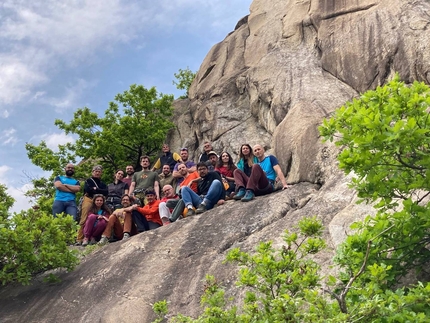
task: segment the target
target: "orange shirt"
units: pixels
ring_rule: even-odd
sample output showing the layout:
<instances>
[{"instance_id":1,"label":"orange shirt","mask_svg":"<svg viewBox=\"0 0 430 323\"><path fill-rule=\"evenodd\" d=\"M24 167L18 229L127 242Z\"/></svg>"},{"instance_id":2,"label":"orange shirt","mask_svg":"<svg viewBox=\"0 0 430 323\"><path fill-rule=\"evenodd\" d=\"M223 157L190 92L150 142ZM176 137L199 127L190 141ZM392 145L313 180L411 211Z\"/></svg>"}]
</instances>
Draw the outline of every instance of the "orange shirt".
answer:
<instances>
[{"instance_id":1,"label":"orange shirt","mask_svg":"<svg viewBox=\"0 0 430 323\"><path fill-rule=\"evenodd\" d=\"M163 223L160 218L159 211L159 205L161 201L159 200L155 200L151 203L149 203L143 207L137 207L137 211L142 214L146 217L147 221L149 221L160 224L162 227Z\"/></svg>"},{"instance_id":2,"label":"orange shirt","mask_svg":"<svg viewBox=\"0 0 430 323\"><path fill-rule=\"evenodd\" d=\"M183 187L188 185L192 180L200 177L197 171L194 172L190 174L181 182L180 187ZM198 186L197 182L195 182L191 185L191 189L196 193L197 193L197 186Z\"/></svg>"}]
</instances>

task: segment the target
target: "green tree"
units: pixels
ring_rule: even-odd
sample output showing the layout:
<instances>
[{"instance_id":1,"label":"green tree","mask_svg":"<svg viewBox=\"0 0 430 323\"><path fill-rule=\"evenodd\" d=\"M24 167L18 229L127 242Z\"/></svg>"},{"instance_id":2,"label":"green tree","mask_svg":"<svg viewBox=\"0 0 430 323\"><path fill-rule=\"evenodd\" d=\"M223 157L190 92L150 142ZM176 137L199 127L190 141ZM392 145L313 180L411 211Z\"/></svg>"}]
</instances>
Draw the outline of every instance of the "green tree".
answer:
<instances>
[{"instance_id":1,"label":"green tree","mask_svg":"<svg viewBox=\"0 0 430 323\"><path fill-rule=\"evenodd\" d=\"M386 281L389 286L395 284L411 269L422 271L430 259L430 250L428 250L430 209L428 199L430 184L430 117L428 111L430 104L430 90L427 84L416 82L410 85L404 84L396 73L393 80L386 85L365 93L359 98L347 103L335 112L333 117L323 122L320 131L326 140L335 140L336 145L342 146L342 151L338 157L340 168L347 173L354 172L354 177L351 186L358 191L359 197L368 202L374 202L378 212L375 217L368 217L364 222L355 224L354 228L358 230L357 234L349 236L346 243L339 250L339 259L351 270L360 266L360 260L365 252L367 241L373 237L378 237L372 241L376 246L370 251L369 262L379 264L383 263L391 267L390 274Z\"/></svg>"},{"instance_id":2,"label":"green tree","mask_svg":"<svg viewBox=\"0 0 430 323\"><path fill-rule=\"evenodd\" d=\"M83 178L87 177L93 164L102 164L104 168L104 179L111 182L114 171L131 163L136 169L140 168L139 160L142 155L153 155L158 152L168 132L174 125L171 121L173 95L158 94L154 87L147 89L140 85L131 85L129 90L116 95L114 101L110 103L102 118L86 107L78 109L74 114L74 118L68 123L57 119L54 123L67 134L71 134L77 137L76 142L59 146L59 151L55 152L46 147L44 141L37 146L30 144L26 145L28 156L33 163L45 170L53 171L57 173L63 173L63 168L68 161L72 162L78 160L85 160L77 170L77 178L80 178L79 174L86 174Z\"/></svg>"},{"instance_id":3,"label":"green tree","mask_svg":"<svg viewBox=\"0 0 430 323\"><path fill-rule=\"evenodd\" d=\"M186 91L184 95L180 96L181 99L184 99L188 97L189 93L189 89L196 75L196 73L194 73L190 70L188 66L185 70L181 69L179 69L178 73L174 73L174 75L177 81L173 81L173 84L177 86L175 87L180 90L184 90Z\"/></svg>"},{"instance_id":4,"label":"green tree","mask_svg":"<svg viewBox=\"0 0 430 323\"><path fill-rule=\"evenodd\" d=\"M72 270L78 262L76 252L68 248L68 244L73 243L76 233L76 225L71 217L67 216L60 216L54 219L51 214L47 214L39 210L30 209L14 215L10 214L9 210L13 203L13 199L7 195L5 186L0 185L0 281L2 285L12 282L18 282L24 284L28 284L33 276L50 269L61 268Z\"/></svg>"}]
</instances>

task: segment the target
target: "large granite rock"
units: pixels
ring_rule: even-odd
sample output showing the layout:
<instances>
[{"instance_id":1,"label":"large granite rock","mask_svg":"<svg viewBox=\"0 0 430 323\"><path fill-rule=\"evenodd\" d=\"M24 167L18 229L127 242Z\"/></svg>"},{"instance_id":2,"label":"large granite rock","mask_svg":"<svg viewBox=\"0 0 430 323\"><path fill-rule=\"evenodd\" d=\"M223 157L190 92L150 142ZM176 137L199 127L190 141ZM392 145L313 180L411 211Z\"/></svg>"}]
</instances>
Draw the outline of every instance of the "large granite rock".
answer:
<instances>
[{"instance_id":1,"label":"large granite rock","mask_svg":"<svg viewBox=\"0 0 430 323\"><path fill-rule=\"evenodd\" d=\"M276 246L282 245L282 231L292 228L302 217L316 215L326 226L325 237L330 248L316 257L320 264L328 271L335 247L344 239L350 223L372 213L374 209L364 204L356 205L356 193L348 188L349 179L337 169L336 157L339 151L333 144L320 142L317 126L338 107L348 100L385 82L397 70L405 81L417 80L430 83L430 58L429 43L430 5L429 1L385 0L353 0L285 1L253 0L249 16L241 19L234 30L223 41L212 48L203 62L189 91L189 98L175 102L175 129L170 133L171 148L189 147L193 156L197 156L205 140L211 140L216 151L226 150L236 156L241 143L261 144L277 156L291 186L288 190L261 197L249 203L231 202L201 215L185 219L171 225L102 248L88 257L73 273L61 273L62 283L49 285L36 281L30 287L10 286L0 288L0 322L150 322L153 317L151 306L156 300L167 299L170 303L171 312L196 315L200 312L199 299L203 289L202 281L206 273L213 274L225 285L228 295L237 295L233 287L236 268L222 263L227 251L237 246L250 251L259 241L272 240Z\"/></svg>"}]
</instances>

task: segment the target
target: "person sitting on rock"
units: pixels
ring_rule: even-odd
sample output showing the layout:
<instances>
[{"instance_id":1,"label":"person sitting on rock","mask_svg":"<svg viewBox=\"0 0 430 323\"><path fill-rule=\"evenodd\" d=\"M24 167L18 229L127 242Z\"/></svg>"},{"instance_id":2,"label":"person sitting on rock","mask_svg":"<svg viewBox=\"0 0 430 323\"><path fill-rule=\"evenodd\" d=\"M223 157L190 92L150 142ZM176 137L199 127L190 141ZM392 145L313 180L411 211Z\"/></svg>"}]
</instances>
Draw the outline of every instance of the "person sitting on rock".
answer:
<instances>
[{"instance_id":1,"label":"person sitting on rock","mask_svg":"<svg viewBox=\"0 0 430 323\"><path fill-rule=\"evenodd\" d=\"M169 185L174 187L175 188L177 184L177 180L173 175L168 164L164 164L162 169L162 173L159 175L160 187L161 192L163 192L163 190L164 186Z\"/></svg>"},{"instance_id":2,"label":"person sitting on rock","mask_svg":"<svg viewBox=\"0 0 430 323\"><path fill-rule=\"evenodd\" d=\"M178 170L179 165L183 163L184 164L185 164L188 171L188 173L192 173L196 171L196 165L193 160L189 160L189 157L188 148L182 148L180 152L181 157L182 161L177 163L176 164L173 171L173 176L177 179L177 183L180 184L184 178Z\"/></svg>"},{"instance_id":3,"label":"person sitting on rock","mask_svg":"<svg viewBox=\"0 0 430 323\"><path fill-rule=\"evenodd\" d=\"M255 145L253 149L254 153L258 160L258 162L252 166L251 173L249 177L242 171L238 169L234 171L234 177L236 186L238 189L237 193L234 197L235 200L241 200L245 202L251 201L256 196L268 194L273 192L276 179L278 177L282 184L284 189L288 188L284 175L275 156L271 155L265 157L265 149L260 145Z\"/></svg>"},{"instance_id":4,"label":"person sitting on rock","mask_svg":"<svg viewBox=\"0 0 430 323\"><path fill-rule=\"evenodd\" d=\"M118 170L117 170L114 176L114 182L109 184L108 187L108 196L106 201L109 207L113 210L121 207L121 196L125 194L128 194L129 188L128 184L122 181L124 177L124 172L120 169Z\"/></svg>"},{"instance_id":5,"label":"person sitting on rock","mask_svg":"<svg viewBox=\"0 0 430 323\"><path fill-rule=\"evenodd\" d=\"M136 225L139 232L155 229L163 225L159 212L159 208L160 200L156 200L156 194L154 188L149 188L145 190L145 196L148 203L144 207L140 207L136 205L131 206L123 210L130 211L136 210L138 213L134 212L132 213L133 221Z\"/></svg>"},{"instance_id":6,"label":"person sitting on rock","mask_svg":"<svg viewBox=\"0 0 430 323\"><path fill-rule=\"evenodd\" d=\"M218 162L215 168L215 170L219 172L222 178L224 186L226 187L226 194L227 198L230 198L230 194L235 191L235 185L234 180L233 173L236 168L236 167L233 162L233 160L231 156L228 152L222 152L221 157Z\"/></svg>"},{"instance_id":7,"label":"person sitting on rock","mask_svg":"<svg viewBox=\"0 0 430 323\"><path fill-rule=\"evenodd\" d=\"M129 237L138 233L136 227L133 223L132 218L132 212L124 210L131 205L131 199L129 195L125 194L121 198L121 203L123 208L115 210L109 218L107 225L105 229L102 234L99 244L103 245L104 244L108 243L110 238L112 237L112 233L114 234L116 239L127 240Z\"/></svg>"},{"instance_id":8,"label":"person sitting on rock","mask_svg":"<svg viewBox=\"0 0 430 323\"><path fill-rule=\"evenodd\" d=\"M197 164L197 168L200 178L198 182L197 193L194 192L190 187L186 186L181 189L182 198L186 208L188 209L188 216L194 214L193 206L197 208L196 213L199 214L204 212L212 208L217 204L222 205L225 199L225 191L221 177L218 172L209 172L208 167L204 161Z\"/></svg>"},{"instance_id":9,"label":"person sitting on rock","mask_svg":"<svg viewBox=\"0 0 430 323\"><path fill-rule=\"evenodd\" d=\"M95 244L97 240L100 240L100 238L107 225L109 216L112 213L105 203L105 197L100 194L95 194L92 200L92 204L89 210L89 214L85 223L84 230L83 229L84 237L82 246L86 246L90 243Z\"/></svg>"},{"instance_id":10,"label":"person sitting on rock","mask_svg":"<svg viewBox=\"0 0 430 323\"><path fill-rule=\"evenodd\" d=\"M169 146L165 142L162 147L162 153L159 158L156 162L151 170L155 171L161 168L163 165L168 164L170 168L171 172L172 171L176 163L181 161L181 157L175 152L172 153Z\"/></svg>"},{"instance_id":11,"label":"person sitting on rock","mask_svg":"<svg viewBox=\"0 0 430 323\"><path fill-rule=\"evenodd\" d=\"M240 147L239 158L240 158L238 163L237 164L237 169L241 170L243 172L249 177L251 173L252 166L257 163L258 163L258 159L254 156L253 151L250 145L248 144L244 144Z\"/></svg>"},{"instance_id":12,"label":"person sitting on rock","mask_svg":"<svg viewBox=\"0 0 430 323\"><path fill-rule=\"evenodd\" d=\"M209 159L208 153L213 150L212 144L208 141L205 141L203 147L203 151L200 155L198 159L198 162L207 162Z\"/></svg>"},{"instance_id":13,"label":"person sitting on rock","mask_svg":"<svg viewBox=\"0 0 430 323\"><path fill-rule=\"evenodd\" d=\"M183 178L179 186L179 192L183 187L187 186L190 187L193 191L197 193L197 182L199 181L200 177L199 173L197 171L190 173L188 171L185 164L181 163L178 167L178 171Z\"/></svg>"},{"instance_id":14,"label":"person sitting on rock","mask_svg":"<svg viewBox=\"0 0 430 323\"><path fill-rule=\"evenodd\" d=\"M170 224L170 220L169 220L176 205L179 199L179 197L175 192L174 188L170 185L165 185L163 188L163 197L160 202L159 207L159 212L161 220L164 226L165 225Z\"/></svg>"}]
</instances>

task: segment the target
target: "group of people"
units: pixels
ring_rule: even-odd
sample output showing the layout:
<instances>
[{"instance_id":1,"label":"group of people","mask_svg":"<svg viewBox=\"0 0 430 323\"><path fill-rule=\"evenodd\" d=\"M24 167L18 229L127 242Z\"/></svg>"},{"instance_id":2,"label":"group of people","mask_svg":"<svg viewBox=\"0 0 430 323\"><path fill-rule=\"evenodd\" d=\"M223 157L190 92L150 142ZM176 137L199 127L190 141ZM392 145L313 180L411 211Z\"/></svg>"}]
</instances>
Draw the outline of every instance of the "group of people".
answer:
<instances>
[{"instance_id":1,"label":"group of people","mask_svg":"<svg viewBox=\"0 0 430 323\"><path fill-rule=\"evenodd\" d=\"M77 238L77 243L84 246L96 243L104 244L112 240L125 240L136 234L170 224L179 218L202 213L230 199L245 202L251 201L256 196L268 194L275 191L275 185L278 180L284 189L289 188L275 155L265 155L265 149L259 144L252 147L248 144L244 144L240 147L238 163L235 165L230 154L224 150L218 157L210 142L205 142L197 163L189 159L188 148L181 148L179 153L171 153L168 144L162 146L162 154L151 169L149 156L140 157L141 171L135 173L133 165L126 166L126 172L119 170L115 171L113 183L107 185L101 181L102 166L93 167L91 177L85 180ZM68 164L65 169L65 175L55 177L54 182L56 192L53 208L54 216L61 213L69 214L78 220L76 194L81 188L80 182L73 178L75 165Z\"/></svg>"}]
</instances>

